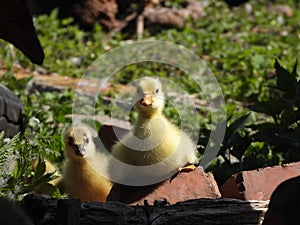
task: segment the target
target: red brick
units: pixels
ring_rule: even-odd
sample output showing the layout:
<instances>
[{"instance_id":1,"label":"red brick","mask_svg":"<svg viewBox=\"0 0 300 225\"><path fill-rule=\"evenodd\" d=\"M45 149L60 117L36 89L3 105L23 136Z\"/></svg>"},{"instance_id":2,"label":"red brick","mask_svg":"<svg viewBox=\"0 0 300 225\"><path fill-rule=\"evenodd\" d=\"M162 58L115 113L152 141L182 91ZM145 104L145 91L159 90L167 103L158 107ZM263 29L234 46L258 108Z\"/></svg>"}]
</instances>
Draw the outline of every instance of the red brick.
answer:
<instances>
[{"instance_id":1,"label":"red brick","mask_svg":"<svg viewBox=\"0 0 300 225\"><path fill-rule=\"evenodd\" d=\"M173 204L177 202L191 199L202 198L206 198L215 199L221 196L217 185L211 173L205 173L201 167L197 167L195 171L187 173L179 173L170 183L170 180L167 180L159 184L148 186L126 186L117 184L113 187L109 196L108 197L108 201L117 201L132 205L137 205L135 204L143 205L145 200L147 200L149 204L153 204L155 200L166 199L168 203Z\"/></svg>"},{"instance_id":2,"label":"red brick","mask_svg":"<svg viewBox=\"0 0 300 225\"><path fill-rule=\"evenodd\" d=\"M290 178L300 175L300 161L295 163L285 164L281 166L275 166L262 168L255 170L247 171L243 171L239 173L233 175L219 188L223 198L233 198L245 200L269 200L273 192L278 185L282 182Z\"/></svg>"}]
</instances>

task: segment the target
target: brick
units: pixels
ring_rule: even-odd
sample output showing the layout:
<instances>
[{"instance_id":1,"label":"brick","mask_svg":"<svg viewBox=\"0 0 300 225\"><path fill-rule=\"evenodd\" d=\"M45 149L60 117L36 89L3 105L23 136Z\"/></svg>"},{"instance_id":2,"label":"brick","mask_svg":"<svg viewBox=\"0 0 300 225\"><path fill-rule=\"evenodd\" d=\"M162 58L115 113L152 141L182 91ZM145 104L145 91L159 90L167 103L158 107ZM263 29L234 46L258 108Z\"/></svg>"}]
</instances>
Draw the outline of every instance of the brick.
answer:
<instances>
[{"instance_id":1,"label":"brick","mask_svg":"<svg viewBox=\"0 0 300 225\"><path fill-rule=\"evenodd\" d=\"M170 183L169 179L161 183L147 186L128 186L117 184L113 187L108 197L108 201L117 201L132 205L144 205L144 201L147 200L148 204L153 204L158 201L165 203L173 204L177 202L191 199L202 198L206 198L213 199L220 198L221 194L220 193L217 185L211 173L205 173L201 167L197 167L195 171L186 173L181 173L176 176Z\"/></svg>"},{"instance_id":2,"label":"brick","mask_svg":"<svg viewBox=\"0 0 300 225\"><path fill-rule=\"evenodd\" d=\"M278 185L282 182L290 178L300 175L300 162L285 164L281 166L277 166L267 167L249 171L243 171L239 173L233 175L219 188L223 198L233 198L245 200L269 200L273 192Z\"/></svg>"}]
</instances>

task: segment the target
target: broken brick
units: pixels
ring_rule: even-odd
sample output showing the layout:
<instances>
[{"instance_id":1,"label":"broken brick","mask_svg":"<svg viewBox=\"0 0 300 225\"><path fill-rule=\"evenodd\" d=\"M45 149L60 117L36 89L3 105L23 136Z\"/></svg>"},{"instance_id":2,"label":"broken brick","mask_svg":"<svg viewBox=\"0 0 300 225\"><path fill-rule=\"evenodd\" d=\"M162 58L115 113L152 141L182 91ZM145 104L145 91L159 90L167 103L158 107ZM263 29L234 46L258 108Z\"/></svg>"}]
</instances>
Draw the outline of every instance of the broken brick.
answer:
<instances>
[{"instance_id":1,"label":"broken brick","mask_svg":"<svg viewBox=\"0 0 300 225\"><path fill-rule=\"evenodd\" d=\"M267 167L249 171L243 171L233 175L219 188L223 198L233 198L245 200L269 200L273 192L278 185L282 182L290 178L300 175L300 162L296 162L277 166Z\"/></svg>"}]
</instances>

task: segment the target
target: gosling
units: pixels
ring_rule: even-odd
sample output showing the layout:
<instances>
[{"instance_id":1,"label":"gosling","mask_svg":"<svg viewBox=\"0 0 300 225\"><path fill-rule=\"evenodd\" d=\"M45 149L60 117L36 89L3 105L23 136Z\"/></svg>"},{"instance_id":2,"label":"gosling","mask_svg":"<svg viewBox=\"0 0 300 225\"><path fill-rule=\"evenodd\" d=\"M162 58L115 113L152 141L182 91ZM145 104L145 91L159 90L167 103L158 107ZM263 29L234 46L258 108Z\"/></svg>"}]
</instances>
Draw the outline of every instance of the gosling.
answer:
<instances>
[{"instance_id":1,"label":"gosling","mask_svg":"<svg viewBox=\"0 0 300 225\"><path fill-rule=\"evenodd\" d=\"M99 174L107 169L107 158L104 152L97 152L92 133L89 127L80 125L78 126L73 126L69 128L65 135L65 156L66 160L63 169L63 177L58 185L61 188L71 197L75 198L79 198L81 202L94 201L106 202L106 198L113 184L106 178ZM96 170L92 165L98 165Z\"/></svg>"},{"instance_id":2,"label":"gosling","mask_svg":"<svg viewBox=\"0 0 300 225\"><path fill-rule=\"evenodd\" d=\"M163 111L165 103L164 95L160 81L156 78L150 77L145 77L140 79L137 85L137 90L134 96L134 109L138 112L137 120L134 125L132 131L119 140L112 148L111 154L117 159L122 162L134 166L147 166L161 163L154 170L150 170L145 173L141 170L132 168L131 170L116 169L112 172L115 178L118 178L121 183L126 183L129 178L134 182L140 179L145 179L153 177L162 178L170 177L185 168L193 170L196 167L192 166L198 162L196 153L196 147L187 134L182 131L173 124L163 115ZM191 167L183 167L188 164L192 165Z\"/></svg>"}]
</instances>

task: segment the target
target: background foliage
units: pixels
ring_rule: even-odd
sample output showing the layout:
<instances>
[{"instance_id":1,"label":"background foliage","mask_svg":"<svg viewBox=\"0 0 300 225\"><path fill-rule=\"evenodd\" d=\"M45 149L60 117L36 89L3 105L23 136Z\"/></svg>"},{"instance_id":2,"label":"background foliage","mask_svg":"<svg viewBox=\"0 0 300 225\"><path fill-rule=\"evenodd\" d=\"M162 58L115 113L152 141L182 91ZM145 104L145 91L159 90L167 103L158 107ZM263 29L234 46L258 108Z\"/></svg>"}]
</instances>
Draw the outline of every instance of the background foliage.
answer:
<instances>
[{"instance_id":1,"label":"background foliage","mask_svg":"<svg viewBox=\"0 0 300 225\"><path fill-rule=\"evenodd\" d=\"M154 34L146 29L142 37L168 41L180 44L193 51L205 61L217 78L224 95L228 117L226 136L220 153L208 169L216 175L217 181L221 184L229 175L242 169L247 169L299 160L299 92L299 78L295 62L300 53L300 6L298 2L290 0L258 1L254 0L237 7L230 7L221 0L204 1L206 16L196 21L189 20L183 29L163 28ZM17 198L47 183L51 176L43 177L44 168L42 164L37 176L30 167L32 156L46 157L60 166L63 159L63 148L62 135L64 130L72 121L64 115L72 113L74 90L67 89L60 92L40 92L30 89L30 79L16 80L13 76L13 64L19 64L31 71L54 72L64 76L81 77L88 66L108 48L112 48L126 43L129 35L117 33L109 38L98 24L90 31L82 30L73 22L73 18L57 19L57 10L53 10L49 15L38 15L34 21L38 35L45 50L46 58L42 67L31 64L27 58L17 50L15 58L8 44L0 39L0 65L8 69L1 81L18 95L25 105L25 122L24 133L8 142L1 138L1 151L4 158L0 159L2 195L11 195ZM114 82L126 84L142 75L154 74L181 82L190 94L195 94L196 88L185 79L182 72L169 66L155 63L141 63L135 65L131 65L118 72ZM199 152L203 150L206 144L210 129L208 125L210 120L209 114L205 108L199 110L199 125L202 131L199 140ZM12 152L17 155L17 163L8 171L3 163ZM110 114L110 108L99 99L95 99L97 103L96 112L100 114ZM178 114L170 105L165 111L168 117L176 123ZM281 5L289 6L292 11L292 17L277 9ZM180 7L182 0L164 2L171 7ZM102 41L105 37L108 40L105 45ZM135 34L129 38L136 39ZM58 193L52 190L50 194ZM284 69L280 64L289 69Z\"/></svg>"}]
</instances>

